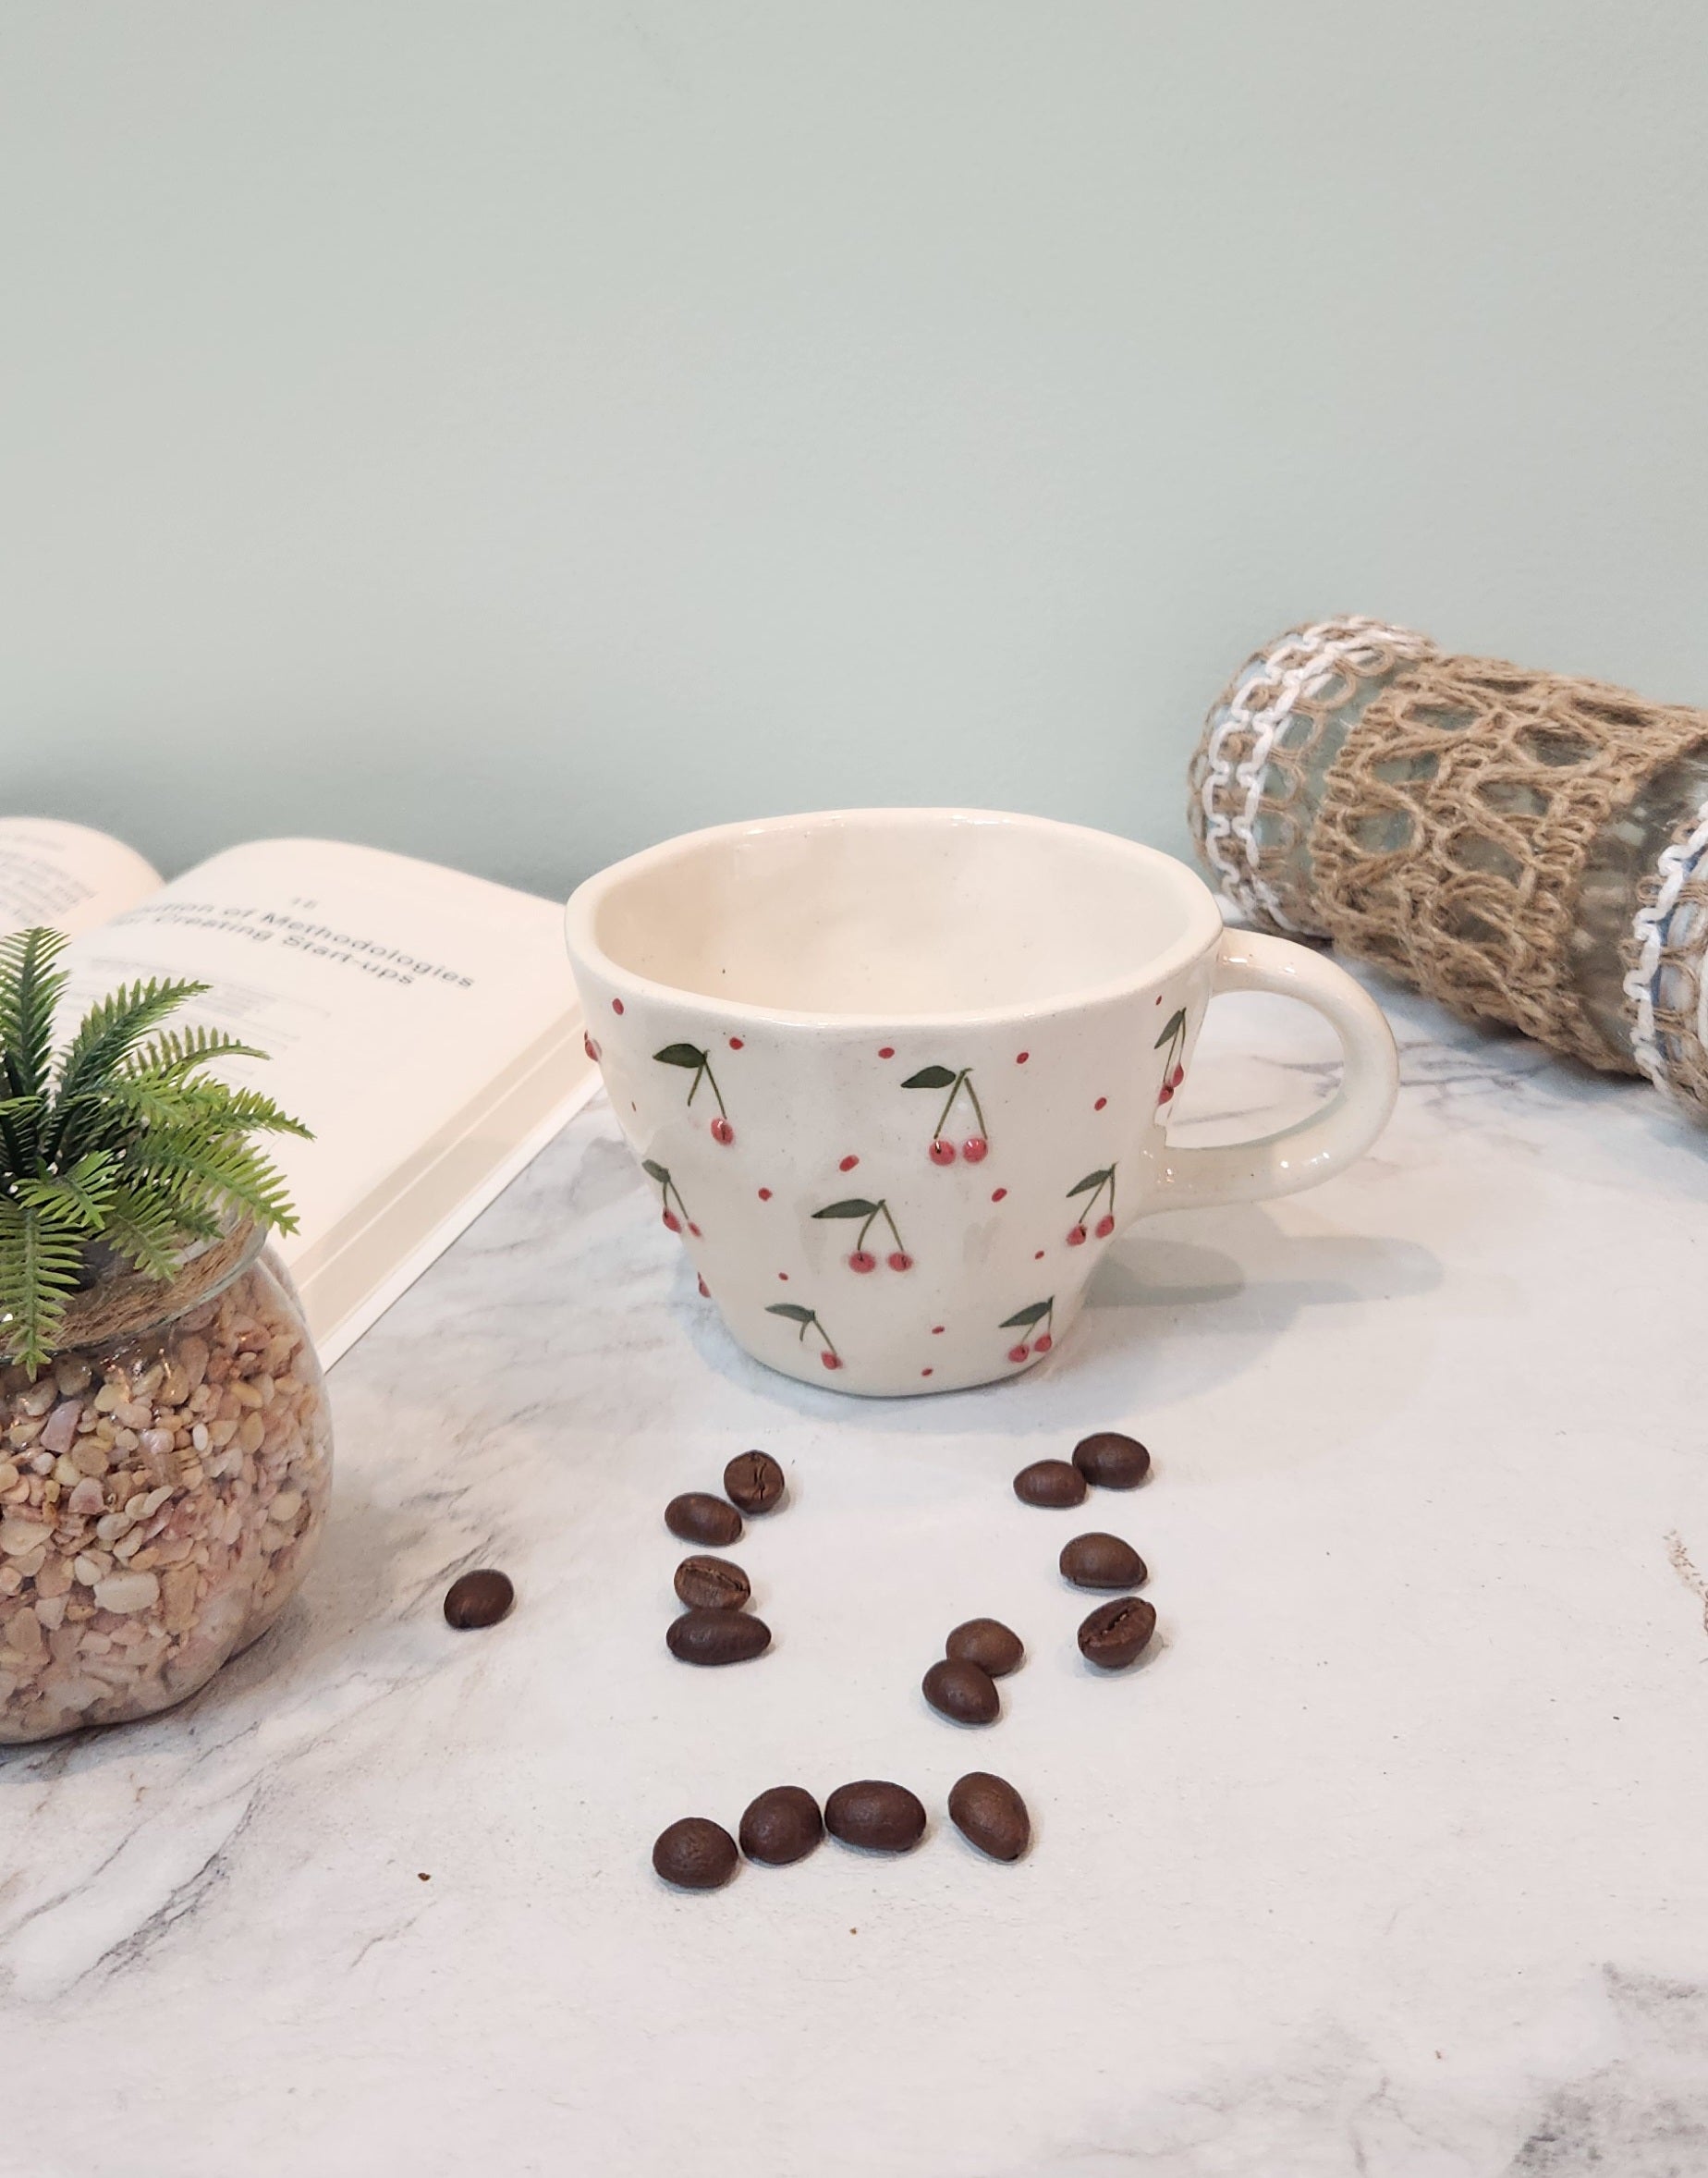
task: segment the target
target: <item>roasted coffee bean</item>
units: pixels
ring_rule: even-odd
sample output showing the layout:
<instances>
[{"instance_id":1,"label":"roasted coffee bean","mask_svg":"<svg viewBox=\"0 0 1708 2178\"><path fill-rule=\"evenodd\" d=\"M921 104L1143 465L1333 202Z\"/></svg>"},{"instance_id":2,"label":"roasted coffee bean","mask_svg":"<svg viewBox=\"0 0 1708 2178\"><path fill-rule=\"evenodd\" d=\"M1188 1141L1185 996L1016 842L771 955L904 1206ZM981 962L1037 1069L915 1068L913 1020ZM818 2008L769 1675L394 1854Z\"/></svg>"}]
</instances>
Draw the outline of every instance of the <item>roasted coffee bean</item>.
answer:
<instances>
[{"instance_id":1,"label":"roasted coffee bean","mask_svg":"<svg viewBox=\"0 0 1708 2178\"><path fill-rule=\"evenodd\" d=\"M1106 1533L1093 1532L1075 1537L1060 1551L1059 1568L1064 1579L1082 1588L1125 1590L1142 1585L1149 1575L1140 1554L1125 1540Z\"/></svg>"},{"instance_id":2,"label":"roasted coffee bean","mask_svg":"<svg viewBox=\"0 0 1708 2178\"><path fill-rule=\"evenodd\" d=\"M1140 1441L1119 1432L1099 1432L1083 1438L1075 1448L1072 1462L1088 1481L1104 1488L1122 1489L1133 1488L1144 1480L1151 1467L1151 1454Z\"/></svg>"},{"instance_id":3,"label":"roasted coffee bean","mask_svg":"<svg viewBox=\"0 0 1708 2178\"><path fill-rule=\"evenodd\" d=\"M1031 1463L1014 1476L1013 1487L1016 1496L1030 1505L1055 1509L1070 1508L1082 1502L1087 1493L1086 1478L1077 1466L1064 1460L1047 1459Z\"/></svg>"},{"instance_id":4,"label":"roasted coffee bean","mask_svg":"<svg viewBox=\"0 0 1708 2178\"><path fill-rule=\"evenodd\" d=\"M1030 1817L1025 1804L1012 1784L991 1773L974 1772L962 1777L950 1791L947 1808L954 1824L975 1847L995 1860L1011 1862L1023 1855L1031 1840Z\"/></svg>"},{"instance_id":5,"label":"roasted coffee bean","mask_svg":"<svg viewBox=\"0 0 1708 2178\"><path fill-rule=\"evenodd\" d=\"M824 1835L824 1819L813 1795L799 1786L781 1786L762 1793L748 1807L739 1823L739 1846L749 1859L769 1866L784 1866L802 1859L816 1848Z\"/></svg>"},{"instance_id":6,"label":"roasted coffee bean","mask_svg":"<svg viewBox=\"0 0 1708 2178\"><path fill-rule=\"evenodd\" d=\"M670 1532L682 1539L724 1548L738 1540L744 1529L741 1517L732 1505L708 1492L689 1492L673 1499L665 1510L665 1522Z\"/></svg>"},{"instance_id":7,"label":"roasted coffee bean","mask_svg":"<svg viewBox=\"0 0 1708 2178\"><path fill-rule=\"evenodd\" d=\"M994 1721L1001 1713L1000 1696L991 1676L976 1663L946 1658L933 1664L924 1675L921 1688L928 1703L941 1714L958 1723L982 1725Z\"/></svg>"},{"instance_id":8,"label":"roasted coffee bean","mask_svg":"<svg viewBox=\"0 0 1708 2178\"><path fill-rule=\"evenodd\" d=\"M452 1583L444 1598L444 1615L450 1625L460 1630L484 1628L504 1620L514 1603L514 1585L505 1573L489 1568L466 1572Z\"/></svg>"},{"instance_id":9,"label":"roasted coffee bean","mask_svg":"<svg viewBox=\"0 0 1708 2178\"><path fill-rule=\"evenodd\" d=\"M1024 1647L1019 1636L1003 1623L988 1617L965 1621L951 1632L946 1643L946 1655L952 1660L969 1662L981 1668L993 1679L1003 1677L1016 1670L1024 1658Z\"/></svg>"},{"instance_id":10,"label":"roasted coffee bean","mask_svg":"<svg viewBox=\"0 0 1708 2178\"><path fill-rule=\"evenodd\" d=\"M1099 1606L1082 1621L1078 1634L1079 1646L1089 1662L1106 1670L1117 1670L1131 1664L1143 1652L1154 1631L1156 1613L1149 1602L1130 1595Z\"/></svg>"},{"instance_id":11,"label":"roasted coffee bean","mask_svg":"<svg viewBox=\"0 0 1708 2178\"><path fill-rule=\"evenodd\" d=\"M694 1609L740 1610L750 1598L750 1584L742 1568L729 1560L707 1555L692 1555L680 1562L674 1576L674 1589L680 1601Z\"/></svg>"},{"instance_id":12,"label":"roasted coffee bean","mask_svg":"<svg viewBox=\"0 0 1708 2178\"><path fill-rule=\"evenodd\" d=\"M674 1822L660 1834L653 1849L653 1866L659 1877L677 1887L695 1890L714 1890L728 1882L738 1864L736 1843L720 1825L702 1817L686 1817Z\"/></svg>"},{"instance_id":13,"label":"roasted coffee bean","mask_svg":"<svg viewBox=\"0 0 1708 2178\"><path fill-rule=\"evenodd\" d=\"M845 1784L832 1793L824 1805L824 1820L828 1833L846 1843L890 1853L909 1852L919 1843L926 1829L926 1812L918 1798L905 1787L890 1781L866 1780Z\"/></svg>"},{"instance_id":14,"label":"roasted coffee bean","mask_svg":"<svg viewBox=\"0 0 1708 2178\"><path fill-rule=\"evenodd\" d=\"M693 1609L686 1611L672 1621L666 1632L667 1646L678 1660L700 1666L721 1666L749 1659L762 1654L770 1646L771 1631L761 1620L740 1610Z\"/></svg>"},{"instance_id":15,"label":"roasted coffee bean","mask_svg":"<svg viewBox=\"0 0 1708 2178\"><path fill-rule=\"evenodd\" d=\"M762 1515L774 1510L783 1499L786 1486L784 1473L778 1462L764 1451L750 1450L732 1459L724 1469L723 1487L729 1499L746 1515Z\"/></svg>"}]
</instances>

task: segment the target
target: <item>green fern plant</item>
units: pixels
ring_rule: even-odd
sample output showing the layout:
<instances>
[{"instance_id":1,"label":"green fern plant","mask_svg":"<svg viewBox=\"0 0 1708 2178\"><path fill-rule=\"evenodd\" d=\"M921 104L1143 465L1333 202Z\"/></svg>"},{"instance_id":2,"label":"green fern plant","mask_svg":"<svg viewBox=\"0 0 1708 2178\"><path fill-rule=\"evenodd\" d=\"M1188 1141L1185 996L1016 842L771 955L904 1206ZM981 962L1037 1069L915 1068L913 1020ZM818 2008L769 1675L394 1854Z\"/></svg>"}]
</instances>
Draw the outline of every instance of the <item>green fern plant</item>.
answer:
<instances>
[{"instance_id":1,"label":"green fern plant","mask_svg":"<svg viewBox=\"0 0 1708 2178\"><path fill-rule=\"evenodd\" d=\"M264 1095L227 1085L209 1071L223 1058L267 1056L219 1032L163 1030L168 1016L209 987L197 982L152 979L122 987L92 1007L69 1040L55 1053L53 1019L69 978L57 965L66 939L39 926L0 939L0 1355L35 1372L55 1351L69 1299L120 1263L162 1281L173 1275L188 1244L218 1236L237 1216L285 1232L297 1225L281 1175L250 1138L263 1132L310 1134Z\"/></svg>"}]
</instances>

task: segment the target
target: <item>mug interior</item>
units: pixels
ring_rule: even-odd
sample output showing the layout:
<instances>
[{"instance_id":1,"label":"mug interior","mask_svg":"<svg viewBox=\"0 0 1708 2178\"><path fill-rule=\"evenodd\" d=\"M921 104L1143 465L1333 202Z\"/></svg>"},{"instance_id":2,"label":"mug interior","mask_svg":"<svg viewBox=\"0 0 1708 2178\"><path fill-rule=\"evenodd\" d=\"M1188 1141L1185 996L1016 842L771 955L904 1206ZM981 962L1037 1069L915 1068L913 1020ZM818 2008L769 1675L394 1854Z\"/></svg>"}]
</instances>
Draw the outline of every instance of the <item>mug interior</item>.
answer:
<instances>
[{"instance_id":1,"label":"mug interior","mask_svg":"<svg viewBox=\"0 0 1708 2178\"><path fill-rule=\"evenodd\" d=\"M884 1018L1003 1011L1083 997L1164 973L1217 936L1221 920L1207 890L1185 866L1153 850L1098 831L1033 818L960 811L842 812L723 827L665 843L593 878L571 904L571 933L619 974L737 1006L786 1013Z\"/></svg>"}]
</instances>

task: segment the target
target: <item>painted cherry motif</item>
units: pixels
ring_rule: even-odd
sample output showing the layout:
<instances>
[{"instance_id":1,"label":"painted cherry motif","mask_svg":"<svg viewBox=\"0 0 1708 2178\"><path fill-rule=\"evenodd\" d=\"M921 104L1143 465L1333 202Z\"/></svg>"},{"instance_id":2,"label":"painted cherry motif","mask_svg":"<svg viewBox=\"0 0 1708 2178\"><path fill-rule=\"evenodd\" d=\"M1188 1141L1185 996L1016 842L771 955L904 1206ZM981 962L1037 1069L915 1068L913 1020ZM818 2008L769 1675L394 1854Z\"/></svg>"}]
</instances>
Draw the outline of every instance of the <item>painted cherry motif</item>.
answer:
<instances>
[{"instance_id":1,"label":"painted cherry motif","mask_svg":"<svg viewBox=\"0 0 1708 2178\"><path fill-rule=\"evenodd\" d=\"M872 1225L881 1217L887 1226L895 1246L886 1258L890 1269L902 1273L913 1267L913 1258L907 1253L895 1220L884 1199L848 1198L831 1204L812 1213L814 1220L862 1219L855 1248L847 1259L849 1267L859 1274L868 1274L878 1268L878 1256L866 1246Z\"/></svg>"},{"instance_id":2,"label":"painted cherry motif","mask_svg":"<svg viewBox=\"0 0 1708 2178\"><path fill-rule=\"evenodd\" d=\"M1085 1194L1089 1198L1081 1207L1077 1221L1067 1235L1068 1244L1076 1246L1085 1244L1089 1226L1099 1239L1108 1239L1115 1231L1116 1166L1092 1171L1068 1192L1068 1200ZM1107 1209L1100 1216L1095 1215L1106 1191Z\"/></svg>"},{"instance_id":3,"label":"painted cherry motif","mask_svg":"<svg viewBox=\"0 0 1708 2178\"><path fill-rule=\"evenodd\" d=\"M588 1033L584 1032L584 1048L588 1058L596 1064L600 1062L601 1055L600 1047Z\"/></svg>"},{"instance_id":4,"label":"painted cherry motif","mask_svg":"<svg viewBox=\"0 0 1708 2178\"><path fill-rule=\"evenodd\" d=\"M706 1050L684 1042L669 1045L653 1055L656 1062L693 1071L693 1076L686 1103L690 1108L703 1081L709 1085L718 1107L717 1116L711 1120L709 1130L714 1141L725 1146L733 1144L735 1137Z\"/></svg>"},{"instance_id":5,"label":"painted cherry motif","mask_svg":"<svg viewBox=\"0 0 1708 2178\"><path fill-rule=\"evenodd\" d=\"M947 1089L948 1095L939 1115L928 1150L929 1160L939 1167L954 1164L958 1155L970 1164L980 1164L988 1154L989 1144L984 1116L968 1067L955 1071L940 1064L925 1067L906 1079L901 1085L908 1089ZM963 1093L970 1104L978 1130L964 1139L959 1147L944 1132L951 1112Z\"/></svg>"},{"instance_id":6,"label":"painted cherry motif","mask_svg":"<svg viewBox=\"0 0 1708 2178\"><path fill-rule=\"evenodd\" d=\"M680 1193L667 1169L651 1159L645 1159L642 1169L661 1188L662 1222L672 1231L680 1233L685 1226L689 1234L697 1238L702 1237L700 1228L690 1219Z\"/></svg>"},{"instance_id":7,"label":"painted cherry motif","mask_svg":"<svg viewBox=\"0 0 1708 2178\"><path fill-rule=\"evenodd\" d=\"M1178 1009L1173 1013L1155 1041L1154 1048L1165 1050L1163 1078L1157 1098L1157 1106L1159 1109L1172 1101L1176 1092L1185 1080L1185 1071L1182 1060L1186 1038L1187 1016L1185 1009Z\"/></svg>"},{"instance_id":8,"label":"painted cherry motif","mask_svg":"<svg viewBox=\"0 0 1708 2178\"><path fill-rule=\"evenodd\" d=\"M823 1365L829 1370L837 1370L844 1364L829 1335L812 1309L790 1303L769 1304L766 1312L793 1322L799 1326L798 1340L803 1342L809 1327L813 1328L824 1343L820 1356Z\"/></svg>"},{"instance_id":9,"label":"painted cherry motif","mask_svg":"<svg viewBox=\"0 0 1708 2178\"><path fill-rule=\"evenodd\" d=\"M1029 1340L1023 1337L1008 1350L1006 1357L1012 1364L1021 1364L1033 1357L1044 1355L1052 1349L1054 1295L1028 1305L1003 1321L1000 1328L1016 1329L1033 1334ZM1036 1328L1042 1324L1043 1328L1040 1332Z\"/></svg>"}]
</instances>

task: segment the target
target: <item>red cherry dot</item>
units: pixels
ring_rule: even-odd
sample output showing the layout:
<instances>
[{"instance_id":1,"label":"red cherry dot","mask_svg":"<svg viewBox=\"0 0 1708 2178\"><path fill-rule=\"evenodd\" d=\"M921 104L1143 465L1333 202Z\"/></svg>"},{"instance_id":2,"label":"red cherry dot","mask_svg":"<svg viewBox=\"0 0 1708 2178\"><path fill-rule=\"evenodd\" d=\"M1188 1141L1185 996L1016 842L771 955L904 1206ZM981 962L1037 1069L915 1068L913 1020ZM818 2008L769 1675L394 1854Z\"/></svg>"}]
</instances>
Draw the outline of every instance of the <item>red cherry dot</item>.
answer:
<instances>
[{"instance_id":1,"label":"red cherry dot","mask_svg":"<svg viewBox=\"0 0 1708 2178\"><path fill-rule=\"evenodd\" d=\"M1037 1338L1034 1343L1034 1352L1041 1355L1049 1352L1053 1344L1053 1338L1048 1332Z\"/></svg>"},{"instance_id":2,"label":"red cherry dot","mask_svg":"<svg viewBox=\"0 0 1708 2178\"><path fill-rule=\"evenodd\" d=\"M719 1115L710 1122L710 1132L714 1139L723 1145L729 1145L735 1139L733 1127L725 1116Z\"/></svg>"},{"instance_id":3,"label":"red cherry dot","mask_svg":"<svg viewBox=\"0 0 1708 2178\"><path fill-rule=\"evenodd\" d=\"M690 1221L688 1230L690 1235L697 1238L702 1237L702 1230L697 1224Z\"/></svg>"},{"instance_id":4,"label":"red cherry dot","mask_svg":"<svg viewBox=\"0 0 1708 2178\"><path fill-rule=\"evenodd\" d=\"M826 1352L821 1355L823 1365L829 1370L837 1370L843 1365L840 1357L834 1352Z\"/></svg>"},{"instance_id":5,"label":"red cherry dot","mask_svg":"<svg viewBox=\"0 0 1708 2178\"><path fill-rule=\"evenodd\" d=\"M780 1270L777 1274L778 1279L782 1282L788 1282L788 1274Z\"/></svg>"},{"instance_id":6,"label":"red cherry dot","mask_svg":"<svg viewBox=\"0 0 1708 2178\"><path fill-rule=\"evenodd\" d=\"M1030 1058L1030 1051L1023 1050L1016 1055L1016 1064L1022 1064L1027 1063Z\"/></svg>"},{"instance_id":7,"label":"red cherry dot","mask_svg":"<svg viewBox=\"0 0 1708 2178\"><path fill-rule=\"evenodd\" d=\"M913 1259L904 1251L897 1250L888 1255L887 1260L890 1269L898 1272L905 1272L912 1268Z\"/></svg>"},{"instance_id":8,"label":"red cherry dot","mask_svg":"<svg viewBox=\"0 0 1708 2178\"><path fill-rule=\"evenodd\" d=\"M662 1221L668 1230L674 1232L679 1232L681 1229L679 1218L674 1211L667 1208L662 1213Z\"/></svg>"},{"instance_id":9,"label":"red cherry dot","mask_svg":"<svg viewBox=\"0 0 1708 2178\"><path fill-rule=\"evenodd\" d=\"M1177 1064L1168 1078L1171 1088L1177 1088L1183 1083L1185 1077L1185 1071L1182 1065Z\"/></svg>"},{"instance_id":10,"label":"red cherry dot","mask_svg":"<svg viewBox=\"0 0 1708 2178\"><path fill-rule=\"evenodd\" d=\"M1112 1214L1106 1214L1098 1220L1094 1230L1097 1237L1104 1239L1109 1238L1115 1229L1115 1219Z\"/></svg>"},{"instance_id":11,"label":"red cherry dot","mask_svg":"<svg viewBox=\"0 0 1708 2178\"><path fill-rule=\"evenodd\" d=\"M860 1163L859 1156L850 1154L840 1159L838 1169L845 1172L852 1169Z\"/></svg>"},{"instance_id":12,"label":"red cherry dot","mask_svg":"<svg viewBox=\"0 0 1708 2178\"><path fill-rule=\"evenodd\" d=\"M584 1047L588 1058L595 1063L599 1063L600 1056L600 1048L589 1034L584 1034Z\"/></svg>"},{"instance_id":13,"label":"red cherry dot","mask_svg":"<svg viewBox=\"0 0 1708 2178\"><path fill-rule=\"evenodd\" d=\"M759 1199L762 1201L768 1201L772 1199L772 1191L767 1187L762 1187L757 1191Z\"/></svg>"},{"instance_id":14,"label":"red cherry dot","mask_svg":"<svg viewBox=\"0 0 1708 2178\"><path fill-rule=\"evenodd\" d=\"M946 1328L942 1325L932 1327L932 1335L943 1335Z\"/></svg>"},{"instance_id":15,"label":"red cherry dot","mask_svg":"<svg viewBox=\"0 0 1708 2178\"><path fill-rule=\"evenodd\" d=\"M1020 1363L1028 1358L1030 1350L1026 1344L1020 1343L1010 1349L1007 1355L1008 1360L1013 1363Z\"/></svg>"},{"instance_id":16,"label":"red cherry dot","mask_svg":"<svg viewBox=\"0 0 1708 2178\"><path fill-rule=\"evenodd\" d=\"M1106 1107L1108 1100L1106 1096L1101 1096L1094 1101L1093 1110L1100 1111Z\"/></svg>"},{"instance_id":17,"label":"red cherry dot","mask_svg":"<svg viewBox=\"0 0 1708 2178\"><path fill-rule=\"evenodd\" d=\"M727 1039L729 1049L738 1051L744 1048L744 1039L738 1036L732 1035Z\"/></svg>"},{"instance_id":18,"label":"red cherry dot","mask_svg":"<svg viewBox=\"0 0 1708 2178\"><path fill-rule=\"evenodd\" d=\"M973 1164L981 1163L988 1153L989 1143L982 1135L975 1135L966 1139L962 1145L962 1155L967 1162Z\"/></svg>"},{"instance_id":19,"label":"red cherry dot","mask_svg":"<svg viewBox=\"0 0 1708 2178\"><path fill-rule=\"evenodd\" d=\"M1163 1003L1163 995L1159 993L1155 998L1154 1003L1159 1006Z\"/></svg>"},{"instance_id":20,"label":"red cherry dot","mask_svg":"<svg viewBox=\"0 0 1708 2178\"><path fill-rule=\"evenodd\" d=\"M1157 1102L1159 1106L1171 1102L1175 1093L1173 1086L1165 1083L1159 1092Z\"/></svg>"},{"instance_id":21,"label":"red cherry dot","mask_svg":"<svg viewBox=\"0 0 1708 2178\"><path fill-rule=\"evenodd\" d=\"M1084 1244L1088 1237L1086 1228L1081 1224L1077 1224L1068 1232L1067 1236L1068 1244L1074 1246Z\"/></svg>"},{"instance_id":22,"label":"red cherry dot","mask_svg":"<svg viewBox=\"0 0 1708 2178\"><path fill-rule=\"evenodd\" d=\"M611 1003L614 1013L619 1016L623 1015L625 1009L623 1001L619 998L613 998Z\"/></svg>"},{"instance_id":23,"label":"red cherry dot","mask_svg":"<svg viewBox=\"0 0 1708 2178\"><path fill-rule=\"evenodd\" d=\"M850 1254L848 1259L849 1267L859 1273L865 1274L874 1271L877 1266L877 1257L869 1251L858 1250Z\"/></svg>"},{"instance_id":24,"label":"red cherry dot","mask_svg":"<svg viewBox=\"0 0 1708 2178\"><path fill-rule=\"evenodd\" d=\"M889 1059L895 1056L895 1047L887 1046L879 1048L878 1055L882 1059Z\"/></svg>"},{"instance_id":25,"label":"red cherry dot","mask_svg":"<svg viewBox=\"0 0 1708 2178\"><path fill-rule=\"evenodd\" d=\"M928 1154L932 1162L941 1167L952 1164L956 1159L957 1152L954 1144L944 1138L939 1137L932 1142Z\"/></svg>"},{"instance_id":26,"label":"red cherry dot","mask_svg":"<svg viewBox=\"0 0 1708 2178\"><path fill-rule=\"evenodd\" d=\"M991 1200L994 1203L999 1203L1006 1198L1007 1192L1006 1188L1000 1187L993 1191Z\"/></svg>"},{"instance_id":27,"label":"red cherry dot","mask_svg":"<svg viewBox=\"0 0 1708 2178\"><path fill-rule=\"evenodd\" d=\"M1034 1260L1043 1260L1046 1252L1041 1249L1035 1252Z\"/></svg>"},{"instance_id":28,"label":"red cherry dot","mask_svg":"<svg viewBox=\"0 0 1708 2178\"><path fill-rule=\"evenodd\" d=\"M929 1378L933 1373L933 1367L928 1366L921 1368L921 1375L922 1378Z\"/></svg>"},{"instance_id":29,"label":"red cherry dot","mask_svg":"<svg viewBox=\"0 0 1708 2178\"><path fill-rule=\"evenodd\" d=\"M699 1291L702 1297L710 1298L710 1291L702 1276L698 1280Z\"/></svg>"}]
</instances>

